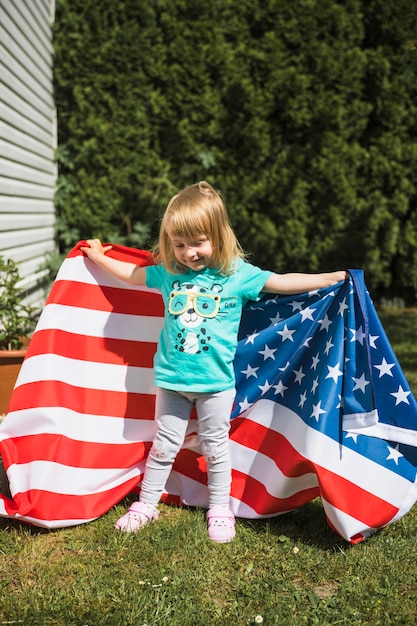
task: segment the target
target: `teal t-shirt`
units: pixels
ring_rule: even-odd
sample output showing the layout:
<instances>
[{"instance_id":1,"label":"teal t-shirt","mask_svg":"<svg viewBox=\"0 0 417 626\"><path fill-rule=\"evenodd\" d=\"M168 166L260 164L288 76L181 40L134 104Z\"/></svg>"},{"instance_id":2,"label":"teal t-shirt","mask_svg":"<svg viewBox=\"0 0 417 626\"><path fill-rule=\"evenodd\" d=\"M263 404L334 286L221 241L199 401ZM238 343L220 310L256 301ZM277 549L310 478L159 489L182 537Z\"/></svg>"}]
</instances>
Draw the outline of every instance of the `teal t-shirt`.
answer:
<instances>
[{"instance_id":1,"label":"teal t-shirt","mask_svg":"<svg viewBox=\"0 0 417 626\"><path fill-rule=\"evenodd\" d=\"M243 307L248 300L258 300L265 284L272 272L263 270L239 259L236 270L230 275L220 274L217 270L210 268L197 272L191 270L181 274L173 274L160 265L147 267L147 286L161 291L165 306L165 319L154 361L155 385L173 390L199 392L217 392L233 388L235 384L233 362L237 345L237 336Z\"/></svg>"}]
</instances>

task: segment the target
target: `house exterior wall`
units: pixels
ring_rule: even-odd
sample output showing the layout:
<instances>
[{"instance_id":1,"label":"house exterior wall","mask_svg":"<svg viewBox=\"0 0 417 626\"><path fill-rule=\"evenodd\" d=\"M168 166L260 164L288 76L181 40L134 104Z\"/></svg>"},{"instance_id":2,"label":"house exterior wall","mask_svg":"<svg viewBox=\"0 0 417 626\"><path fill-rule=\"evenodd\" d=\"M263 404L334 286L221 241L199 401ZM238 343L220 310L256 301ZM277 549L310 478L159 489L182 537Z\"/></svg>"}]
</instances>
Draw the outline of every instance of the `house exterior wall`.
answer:
<instances>
[{"instance_id":1,"label":"house exterior wall","mask_svg":"<svg viewBox=\"0 0 417 626\"><path fill-rule=\"evenodd\" d=\"M54 196L57 172L54 156L56 145L56 112L53 93L53 51L52 28L55 7L53 0L0 0L0 254L18 262L27 301L42 307L46 286L40 287L40 281L47 273L40 269L48 254L55 249L54 225L55 221Z\"/></svg>"}]
</instances>

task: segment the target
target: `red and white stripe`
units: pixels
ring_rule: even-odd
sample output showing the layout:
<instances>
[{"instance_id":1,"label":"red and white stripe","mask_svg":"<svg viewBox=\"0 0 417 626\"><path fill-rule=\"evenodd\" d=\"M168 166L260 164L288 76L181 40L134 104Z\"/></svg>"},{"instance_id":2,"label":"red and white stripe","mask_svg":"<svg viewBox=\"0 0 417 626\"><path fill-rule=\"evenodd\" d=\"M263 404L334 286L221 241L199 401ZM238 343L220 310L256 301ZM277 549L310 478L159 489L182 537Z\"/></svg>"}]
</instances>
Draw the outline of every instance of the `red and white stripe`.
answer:
<instances>
[{"instance_id":1,"label":"red and white stripe","mask_svg":"<svg viewBox=\"0 0 417 626\"><path fill-rule=\"evenodd\" d=\"M110 277L85 258L78 244L64 262L43 311L16 384L7 416L0 428L0 450L9 479L12 499L0 495L0 515L51 528L80 524L97 518L138 487L154 434L154 396L152 362L163 320L163 303L157 291L127 285ZM233 474L231 497L232 508L236 515L245 518L266 518L290 511L321 495L330 525L346 539L354 542L403 514L410 505L410 483L379 466L379 479L375 481L375 463L345 447L341 456L339 443L310 428L293 412L271 401L261 400L231 423L231 447ZM166 499L204 507L208 504L205 464L196 439L195 424L191 419L184 447L177 458L166 488ZM148 253L115 246L111 255L143 265L151 264L152 258Z\"/></svg>"}]
</instances>

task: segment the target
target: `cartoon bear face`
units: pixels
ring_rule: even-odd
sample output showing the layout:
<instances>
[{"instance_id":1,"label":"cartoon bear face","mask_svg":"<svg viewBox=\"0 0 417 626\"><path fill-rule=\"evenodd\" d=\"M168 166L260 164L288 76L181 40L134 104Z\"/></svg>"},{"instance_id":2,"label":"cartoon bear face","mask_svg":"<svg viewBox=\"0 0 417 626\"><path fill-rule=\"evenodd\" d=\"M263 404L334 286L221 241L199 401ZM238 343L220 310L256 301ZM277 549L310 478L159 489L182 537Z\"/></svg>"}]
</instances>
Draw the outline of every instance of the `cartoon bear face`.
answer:
<instances>
[{"instance_id":1,"label":"cartoon bear face","mask_svg":"<svg viewBox=\"0 0 417 626\"><path fill-rule=\"evenodd\" d=\"M209 289L194 284L186 283L181 284L178 280L172 284L173 290L171 291L168 306L168 310L170 314L176 316L182 327L181 331L177 333L175 347L182 352L190 354L198 354L209 349L208 344L211 338L208 334L204 325L208 319L212 319L218 316L221 299L219 294L223 290L222 286L216 283ZM198 333L190 329L198 329Z\"/></svg>"},{"instance_id":2,"label":"cartoon bear face","mask_svg":"<svg viewBox=\"0 0 417 626\"><path fill-rule=\"evenodd\" d=\"M209 289L194 284L186 283L181 284L178 280L173 283L173 292L171 290L168 307L169 313L178 317L181 324L187 328L195 328L199 326L206 320L216 317L219 311L221 299L219 294L224 289L221 285L216 283Z\"/></svg>"}]
</instances>

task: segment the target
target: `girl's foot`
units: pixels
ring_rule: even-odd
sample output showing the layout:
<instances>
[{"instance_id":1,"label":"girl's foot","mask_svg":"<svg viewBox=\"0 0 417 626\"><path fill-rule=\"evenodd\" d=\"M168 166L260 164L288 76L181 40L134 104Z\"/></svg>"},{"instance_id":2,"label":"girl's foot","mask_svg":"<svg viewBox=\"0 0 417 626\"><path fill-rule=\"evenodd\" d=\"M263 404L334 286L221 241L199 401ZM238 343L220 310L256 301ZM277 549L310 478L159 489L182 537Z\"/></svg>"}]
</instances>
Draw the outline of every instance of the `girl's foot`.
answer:
<instances>
[{"instance_id":1,"label":"girl's foot","mask_svg":"<svg viewBox=\"0 0 417 626\"><path fill-rule=\"evenodd\" d=\"M216 505L209 509L207 513L208 531L209 538L213 541L223 543L231 542L235 536L235 519L234 515L227 507Z\"/></svg>"},{"instance_id":2,"label":"girl's foot","mask_svg":"<svg viewBox=\"0 0 417 626\"><path fill-rule=\"evenodd\" d=\"M135 502L130 507L127 513L118 520L115 525L116 529L126 532L137 532L142 527L153 521L158 519L159 515L158 509L151 505L139 502Z\"/></svg>"}]
</instances>

